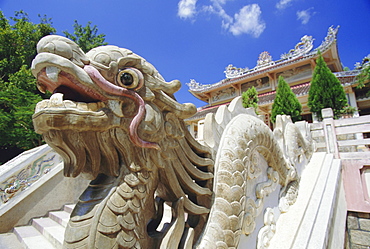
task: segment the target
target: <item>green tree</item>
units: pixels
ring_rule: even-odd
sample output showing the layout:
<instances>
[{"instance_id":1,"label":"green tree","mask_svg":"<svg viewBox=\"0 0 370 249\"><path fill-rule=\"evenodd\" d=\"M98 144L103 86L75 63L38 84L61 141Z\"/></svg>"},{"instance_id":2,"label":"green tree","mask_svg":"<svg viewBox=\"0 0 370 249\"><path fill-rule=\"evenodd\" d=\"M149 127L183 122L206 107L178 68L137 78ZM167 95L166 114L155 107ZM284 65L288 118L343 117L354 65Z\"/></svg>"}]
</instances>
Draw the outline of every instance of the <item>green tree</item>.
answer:
<instances>
[{"instance_id":1,"label":"green tree","mask_svg":"<svg viewBox=\"0 0 370 249\"><path fill-rule=\"evenodd\" d=\"M35 133L32 124L32 116L36 103L42 100L43 94L39 93L36 87L36 80L32 75L30 69L30 65L36 54L36 43L44 36L50 34L55 33L55 29L51 26L50 19L40 17L40 23L36 24L30 21L27 14L22 11L16 12L15 16L8 20L0 10L0 121L0 154L14 156L10 154L14 149L23 150L31 148L41 144L41 136ZM6 159L0 158L0 162Z\"/></svg>"},{"instance_id":2,"label":"green tree","mask_svg":"<svg viewBox=\"0 0 370 249\"><path fill-rule=\"evenodd\" d=\"M276 92L276 94L272 107L271 121L275 123L277 114L278 115L290 115L291 118L293 122L295 122L301 120L301 117L302 107L298 99L282 76L279 76L278 81L278 86Z\"/></svg>"},{"instance_id":3,"label":"green tree","mask_svg":"<svg viewBox=\"0 0 370 249\"><path fill-rule=\"evenodd\" d=\"M44 98L50 96L50 93L46 96L38 91L36 87L36 80L29 69L33 58L37 55L36 46L39 40L43 37L50 34L54 34L56 31L52 26L51 20L45 17L39 16L40 22L36 24L30 21L27 14L22 11L16 12L15 16L7 19L4 15L0 10L0 122L0 164L16 155L12 151L20 152L42 144L42 137L34 132L32 121L32 117L36 104ZM90 49L96 46L105 44L103 34L97 35L97 30L96 26L90 28L90 21L86 27L81 27L76 21L74 26L75 30L73 35L85 51Z\"/></svg>"},{"instance_id":4,"label":"green tree","mask_svg":"<svg viewBox=\"0 0 370 249\"><path fill-rule=\"evenodd\" d=\"M4 13L0 11L0 78L5 82L7 82L10 75L18 71L22 65L30 65L36 53L36 45L39 39L46 35L55 33L55 29L51 25L46 17L40 18L40 24L35 24L30 21L27 14L22 11L16 12L15 16L10 18L13 24L10 24L9 20L2 14Z\"/></svg>"},{"instance_id":5,"label":"green tree","mask_svg":"<svg viewBox=\"0 0 370 249\"><path fill-rule=\"evenodd\" d=\"M242 104L244 108L253 107L256 113L257 114L258 114L257 110L258 106L258 100L259 102L258 95L257 91L254 86L253 86L246 91L242 93Z\"/></svg>"},{"instance_id":6,"label":"green tree","mask_svg":"<svg viewBox=\"0 0 370 249\"><path fill-rule=\"evenodd\" d=\"M360 88L361 88L368 85L370 81L370 53L368 56L364 58L362 62L356 69L362 70L360 72L360 74L356 77Z\"/></svg>"},{"instance_id":7,"label":"green tree","mask_svg":"<svg viewBox=\"0 0 370 249\"><path fill-rule=\"evenodd\" d=\"M309 92L308 101L308 105L312 113L315 113L320 120L322 119L321 110L325 108L332 108L335 118L339 117L343 108L347 105L347 101L345 93L343 88L340 82L337 78L331 71L326 64L321 54L319 52L319 56L316 61L316 65L313 74Z\"/></svg>"},{"instance_id":8,"label":"green tree","mask_svg":"<svg viewBox=\"0 0 370 249\"><path fill-rule=\"evenodd\" d=\"M107 45L105 41L105 35L103 34L97 34L98 30L97 26L95 24L92 28L91 26L91 22L88 22L86 26L82 28L82 25L78 24L77 20L75 20L75 22L73 26L74 28L74 33L72 34L67 31L63 31L66 37L72 40L78 44L81 49L85 52L87 52L93 48L103 45Z\"/></svg>"}]
</instances>

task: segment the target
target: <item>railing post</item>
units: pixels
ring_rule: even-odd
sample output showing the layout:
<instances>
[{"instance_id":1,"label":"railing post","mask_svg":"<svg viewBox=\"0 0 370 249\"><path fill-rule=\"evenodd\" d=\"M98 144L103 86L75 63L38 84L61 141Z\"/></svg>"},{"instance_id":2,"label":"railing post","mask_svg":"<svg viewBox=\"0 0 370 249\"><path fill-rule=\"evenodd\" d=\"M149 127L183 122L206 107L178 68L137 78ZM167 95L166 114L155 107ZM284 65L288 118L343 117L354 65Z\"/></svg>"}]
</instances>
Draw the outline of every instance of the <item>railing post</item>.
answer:
<instances>
[{"instance_id":1,"label":"railing post","mask_svg":"<svg viewBox=\"0 0 370 249\"><path fill-rule=\"evenodd\" d=\"M339 158L339 153L338 146L335 129L334 121L333 116L333 112L331 108L326 108L321 110L323 119L323 127L325 138L326 143L327 153L333 153L335 158Z\"/></svg>"}]
</instances>

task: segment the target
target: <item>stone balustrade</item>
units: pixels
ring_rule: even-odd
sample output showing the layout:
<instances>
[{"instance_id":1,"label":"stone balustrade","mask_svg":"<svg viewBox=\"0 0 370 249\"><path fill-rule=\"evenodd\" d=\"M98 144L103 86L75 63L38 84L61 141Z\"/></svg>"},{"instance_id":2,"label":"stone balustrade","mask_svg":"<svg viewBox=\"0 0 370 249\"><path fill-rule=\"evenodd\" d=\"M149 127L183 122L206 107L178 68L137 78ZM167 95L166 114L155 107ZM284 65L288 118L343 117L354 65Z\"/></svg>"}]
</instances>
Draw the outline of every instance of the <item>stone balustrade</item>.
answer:
<instances>
[{"instance_id":1,"label":"stone balustrade","mask_svg":"<svg viewBox=\"0 0 370 249\"><path fill-rule=\"evenodd\" d=\"M87 186L88 181L83 179L65 178L63 175L63 162L60 156L47 145L44 145L30 150L23 153L1 166L0 167L0 233L9 232L13 227L27 224L32 217L41 217L47 214L48 211L60 209L64 204L75 203L78 197Z\"/></svg>"},{"instance_id":2,"label":"stone balustrade","mask_svg":"<svg viewBox=\"0 0 370 249\"><path fill-rule=\"evenodd\" d=\"M316 143L316 151L323 151L334 154L335 158L346 159L361 159L370 157L370 152L369 148L370 142L370 138L364 137L364 134L370 133L370 115L351 118L345 118L334 120L333 115L333 111L329 108L327 108L322 110L323 121L321 122L311 124L311 130L313 139Z\"/></svg>"},{"instance_id":3,"label":"stone balustrade","mask_svg":"<svg viewBox=\"0 0 370 249\"><path fill-rule=\"evenodd\" d=\"M345 248L369 248L370 224L370 169L370 152L369 148L370 142L370 138L366 138L370 131L370 115L351 118L333 120L333 111L329 108L322 110L323 122L311 124L311 129L313 138L317 143L317 150L332 153L335 157L341 159L343 184L345 192L348 213L347 214L346 239Z\"/></svg>"}]
</instances>

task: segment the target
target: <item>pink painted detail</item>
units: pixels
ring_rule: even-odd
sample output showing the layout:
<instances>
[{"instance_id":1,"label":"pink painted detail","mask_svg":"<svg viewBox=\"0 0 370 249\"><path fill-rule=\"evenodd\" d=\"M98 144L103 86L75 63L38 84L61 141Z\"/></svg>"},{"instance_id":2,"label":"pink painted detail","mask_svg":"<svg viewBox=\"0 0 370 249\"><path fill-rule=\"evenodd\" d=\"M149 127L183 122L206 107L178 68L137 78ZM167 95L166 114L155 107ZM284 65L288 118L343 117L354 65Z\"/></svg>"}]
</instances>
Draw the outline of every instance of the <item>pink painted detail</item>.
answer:
<instances>
[{"instance_id":1,"label":"pink painted detail","mask_svg":"<svg viewBox=\"0 0 370 249\"><path fill-rule=\"evenodd\" d=\"M145 141L140 138L137 133L138 126L143 119L145 115L145 103L141 97L135 92L113 84L105 79L100 73L97 69L89 65L85 65L84 69L88 74L93 81L102 89L109 94L119 96L124 96L129 98L135 102L138 106L138 111L137 113L131 122L129 128L129 136L131 141L136 145L143 148L147 148L160 149L159 145L156 143Z\"/></svg>"},{"instance_id":2,"label":"pink painted detail","mask_svg":"<svg viewBox=\"0 0 370 249\"><path fill-rule=\"evenodd\" d=\"M350 211L368 213L370 212L370 206L369 193L367 192L366 183L363 175L364 169L370 165L370 159L342 159L343 171L342 170L343 178L343 182L345 193L347 205L347 210Z\"/></svg>"},{"instance_id":3,"label":"pink painted detail","mask_svg":"<svg viewBox=\"0 0 370 249\"><path fill-rule=\"evenodd\" d=\"M370 183L370 182L366 181L368 180L366 176L366 171L370 171L370 166L368 165L364 165L363 168L361 168L360 172L361 176L363 192L365 200L369 203L370 203L370 194L368 190L369 189L368 186Z\"/></svg>"}]
</instances>

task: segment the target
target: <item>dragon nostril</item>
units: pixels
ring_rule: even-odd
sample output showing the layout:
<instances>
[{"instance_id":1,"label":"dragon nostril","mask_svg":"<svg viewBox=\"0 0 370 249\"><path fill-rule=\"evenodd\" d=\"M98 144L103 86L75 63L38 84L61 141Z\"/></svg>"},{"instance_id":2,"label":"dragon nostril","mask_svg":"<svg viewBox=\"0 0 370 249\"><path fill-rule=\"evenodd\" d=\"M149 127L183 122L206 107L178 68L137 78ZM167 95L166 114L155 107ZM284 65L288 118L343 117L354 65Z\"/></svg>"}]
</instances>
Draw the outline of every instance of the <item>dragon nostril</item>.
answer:
<instances>
[{"instance_id":1,"label":"dragon nostril","mask_svg":"<svg viewBox=\"0 0 370 249\"><path fill-rule=\"evenodd\" d=\"M55 51L54 53L58 55L62 56L68 59L71 59L73 56L73 51L70 45L63 41L55 41L54 43L55 47Z\"/></svg>"},{"instance_id":2,"label":"dragon nostril","mask_svg":"<svg viewBox=\"0 0 370 249\"><path fill-rule=\"evenodd\" d=\"M40 52L43 52L54 53L55 49L55 45L52 43L50 42L48 43L43 47L40 49Z\"/></svg>"},{"instance_id":3,"label":"dragon nostril","mask_svg":"<svg viewBox=\"0 0 370 249\"><path fill-rule=\"evenodd\" d=\"M63 41L54 41L50 42L45 43L47 44L42 44L38 50L40 52L45 52L55 54L61 56L65 58L70 59L73 57L73 53L72 49L70 45Z\"/></svg>"}]
</instances>

